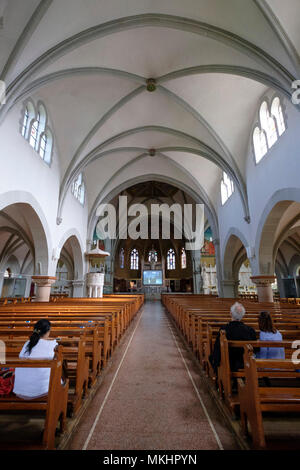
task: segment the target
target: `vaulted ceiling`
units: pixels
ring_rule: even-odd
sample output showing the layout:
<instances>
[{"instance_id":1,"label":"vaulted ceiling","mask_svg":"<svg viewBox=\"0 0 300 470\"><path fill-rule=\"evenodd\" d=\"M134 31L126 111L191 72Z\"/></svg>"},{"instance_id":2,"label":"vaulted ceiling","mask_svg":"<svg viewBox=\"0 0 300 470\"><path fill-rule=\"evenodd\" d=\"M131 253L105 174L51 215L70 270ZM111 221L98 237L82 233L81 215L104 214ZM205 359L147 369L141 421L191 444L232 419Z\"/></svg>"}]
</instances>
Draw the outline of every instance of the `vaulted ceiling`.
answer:
<instances>
[{"instance_id":1,"label":"vaulted ceiling","mask_svg":"<svg viewBox=\"0 0 300 470\"><path fill-rule=\"evenodd\" d=\"M223 169L232 177L241 196L247 216L246 158L253 126L261 97L270 87L289 99L291 92L291 83L300 73L300 29L296 21L300 16L300 4L297 0L279 0L129 0L0 0L0 78L7 83L7 104L0 112L3 118L16 103L23 102L29 96L45 103L51 120L61 171L61 204L74 176L83 169L87 186L89 210L95 209L101 192L103 197L130 177L157 174L179 181L199 194L211 211L215 211L220 199L219 185ZM154 79L154 91L149 91L149 79Z\"/></svg>"}]
</instances>

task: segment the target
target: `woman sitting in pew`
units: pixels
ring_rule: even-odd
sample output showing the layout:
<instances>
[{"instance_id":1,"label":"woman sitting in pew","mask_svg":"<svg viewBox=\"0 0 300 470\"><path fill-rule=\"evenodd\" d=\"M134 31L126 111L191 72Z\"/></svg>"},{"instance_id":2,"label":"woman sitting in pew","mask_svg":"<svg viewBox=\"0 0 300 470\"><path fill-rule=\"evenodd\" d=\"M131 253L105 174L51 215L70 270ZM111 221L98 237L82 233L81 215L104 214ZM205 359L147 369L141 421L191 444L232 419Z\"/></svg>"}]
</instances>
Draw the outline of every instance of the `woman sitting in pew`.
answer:
<instances>
[{"instance_id":1,"label":"woman sitting in pew","mask_svg":"<svg viewBox=\"0 0 300 470\"><path fill-rule=\"evenodd\" d=\"M50 375L50 368L15 368L15 379L13 392L19 397L23 399L34 399L48 394ZM53 359L54 355L54 351L57 344L56 340L51 340L49 339L51 324L48 320L42 319L35 324L33 333L28 341L24 345L20 353L19 357L23 359L40 359L44 360Z\"/></svg>"},{"instance_id":2,"label":"woman sitting in pew","mask_svg":"<svg viewBox=\"0 0 300 470\"><path fill-rule=\"evenodd\" d=\"M260 332L259 339L261 341L282 341L282 336L280 332L274 327L272 319L270 313L266 311L262 311L259 316L259 320L258 320ZM284 348L276 347L263 347L265 348L260 348L260 352L256 353L256 357L260 359L285 359L285 352Z\"/></svg>"}]
</instances>

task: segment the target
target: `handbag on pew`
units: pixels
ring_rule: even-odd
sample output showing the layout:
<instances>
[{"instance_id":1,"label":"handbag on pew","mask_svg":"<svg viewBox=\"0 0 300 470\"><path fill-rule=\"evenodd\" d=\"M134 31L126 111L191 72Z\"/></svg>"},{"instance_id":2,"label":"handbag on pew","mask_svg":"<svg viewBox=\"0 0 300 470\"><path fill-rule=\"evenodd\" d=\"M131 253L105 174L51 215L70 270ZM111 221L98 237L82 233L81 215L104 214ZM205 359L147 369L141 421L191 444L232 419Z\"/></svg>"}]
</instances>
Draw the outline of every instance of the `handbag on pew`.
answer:
<instances>
[{"instance_id":1,"label":"handbag on pew","mask_svg":"<svg viewBox=\"0 0 300 470\"><path fill-rule=\"evenodd\" d=\"M5 369L0 369L0 396L7 396L13 391L15 375L15 369L11 368L3 368Z\"/></svg>"}]
</instances>

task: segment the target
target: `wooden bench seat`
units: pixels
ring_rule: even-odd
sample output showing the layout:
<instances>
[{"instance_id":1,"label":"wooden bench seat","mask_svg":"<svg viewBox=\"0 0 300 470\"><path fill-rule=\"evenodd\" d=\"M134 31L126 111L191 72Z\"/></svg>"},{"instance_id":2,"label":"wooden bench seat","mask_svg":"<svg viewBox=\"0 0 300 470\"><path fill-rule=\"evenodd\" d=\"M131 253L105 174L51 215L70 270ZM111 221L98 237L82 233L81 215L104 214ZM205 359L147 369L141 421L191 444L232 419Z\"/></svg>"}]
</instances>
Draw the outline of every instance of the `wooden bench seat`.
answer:
<instances>
[{"instance_id":1,"label":"wooden bench seat","mask_svg":"<svg viewBox=\"0 0 300 470\"><path fill-rule=\"evenodd\" d=\"M229 348L238 348L244 351L244 347L250 344L254 348L270 347L275 348L277 347L285 349L285 355L287 359L290 359L294 351L293 346L293 341L284 341L280 342L270 341L230 341L226 339L225 331L221 331L220 338L220 344L221 360L220 365L218 368L218 375L217 379L218 383L218 389L221 397L225 402L231 412L236 411L236 408L239 403L237 399L237 390L233 393L232 384L232 380L246 376L245 375L245 370L241 369L235 372L231 371L230 365ZM269 371L268 377L277 377L276 371ZM289 378L289 373L285 374L282 372L280 376L282 378Z\"/></svg>"},{"instance_id":2,"label":"wooden bench seat","mask_svg":"<svg viewBox=\"0 0 300 470\"><path fill-rule=\"evenodd\" d=\"M19 359L10 356L10 351L7 347L7 357L5 367L16 368L31 368L35 367L42 368L51 368L49 386L49 391L48 395L32 400L24 400L18 397L13 393L6 397L0 397L0 411L24 411L30 413L32 411L41 411L45 413L45 422L41 446L45 449L51 450L55 448L55 434L58 423L60 423L60 432L63 432L65 428L68 396L69 381L62 382L62 347L58 347L53 360L43 360ZM3 447L7 448L6 443Z\"/></svg>"},{"instance_id":3,"label":"wooden bench seat","mask_svg":"<svg viewBox=\"0 0 300 470\"><path fill-rule=\"evenodd\" d=\"M240 405L241 421L241 427L244 434L249 436L248 423L251 427L252 442L255 449L266 449L266 441L263 423L263 413L267 412L278 413L300 413L300 387L262 387L259 382L259 378L269 376L273 368L273 373L280 377L283 373L283 377L289 376L292 383L296 378L300 378L300 373L296 371L300 368L290 360L265 360L255 359L252 346L248 344L245 348L244 360L245 366L245 379L238 379L238 389Z\"/></svg>"},{"instance_id":4,"label":"wooden bench seat","mask_svg":"<svg viewBox=\"0 0 300 470\"><path fill-rule=\"evenodd\" d=\"M81 337L63 338L56 338L59 345L64 366L64 373L66 373L69 380L68 401L68 415L71 416L76 415L82 404L82 399L87 396L89 379L89 357L86 348L86 337L82 335ZM0 339L5 341L10 357L12 358L18 359L21 350L28 338L24 337L14 338L4 337Z\"/></svg>"}]
</instances>

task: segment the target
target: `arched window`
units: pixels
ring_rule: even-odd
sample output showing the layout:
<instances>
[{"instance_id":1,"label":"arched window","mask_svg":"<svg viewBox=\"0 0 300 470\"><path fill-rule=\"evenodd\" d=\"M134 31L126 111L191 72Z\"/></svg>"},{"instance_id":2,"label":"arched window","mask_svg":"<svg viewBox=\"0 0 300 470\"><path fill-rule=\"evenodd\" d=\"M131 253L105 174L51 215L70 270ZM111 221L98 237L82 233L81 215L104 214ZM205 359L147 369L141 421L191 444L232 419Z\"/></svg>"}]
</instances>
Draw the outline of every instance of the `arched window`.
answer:
<instances>
[{"instance_id":1,"label":"arched window","mask_svg":"<svg viewBox=\"0 0 300 470\"><path fill-rule=\"evenodd\" d=\"M30 125L32 121L35 117L35 111L33 106L31 102L28 102L25 108L25 109L23 117L21 133L23 137L27 140L29 138L30 126Z\"/></svg>"},{"instance_id":2,"label":"arched window","mask_svg":"<svg viewBox=\"0 0 300 470\"><path fill-rule=\"evenodd\" d=\"M176 261L175 252L172 248L168 250L167 257L167 270L175 270L176 268Z\"/></svg>"},{"instance_id":3,"label":"arched window","mask_svg":"<svg viewBox=\"0 0 300 470\"><path fill-rule=\"evenodd\" d=\"M158 259L158 255L157 251L153 248L149 251L148 255L148 259L149 263L153 263L153 262L157 263Z\"/></svg>"},{"instance_id":4,"label":"arched window","mask_svg":"<svg viewBox=\"0 0 300 470\"><path fill-rule=\"evenodd\" d=\"M41 156L43 160L44 158L46 153L47 145L47 135L44 133L41 138L40 151L40 156Z\"/></svg>"},{"instance_id":5,"label":"arched window","mask_svg":"<svg viewBox=\"0 0 300 470\"><path fill-rule=\"evenodd\" d=\"M39 125L37 131L37 146L35 147L36 151L38 151L40 146L40 140L41 136L45 131L47 118L47 114L44 106L43 105L39 105L38 112L38 117Z\"/></svg>"},{"instance_id":6,"label":"arched window","mask_svg":"<svg viewBox=\"0 0 300 470\"><path fill-rule=\"evenodd\" d=\"M12 275L11 269L9 268L8 267L5 271L4 276L4 278L10 278Z\"/></svg>"},{"instance_id":7,"label":"arched window","mask_svg":"<svg viewBox=\"0 0 300 470\"><path fill-rule=\"evenodd\" d=\"M268 145L270 149L278 139L277 131L275 121L275 119L270 115L267 102L265 101L264 101L261 106L260 111L260 115L261 127L266 133Z\"/></svg>"},{"instance_id":8,"label":"arched window","mask_svg":"<svg viewBox=\"0 0 300 470\"><path fill-rule=\"evenodd\" d=\"M184 246L181 250L181 269L186 269L187 265L186 252Z\"/></svg>"},{"instance_id":9,"label":"arched window","mask_svg":"<svg viewBox=\"0 0 300 470\"><path fill-rule=\"evenodd\" d=\"M264 132L258 127L256 127L254 131L253 137L253 141L255 153L255 157L256 163L260 163L259 162L266 154L268 150L266 136Z\"/></svg>"},{"instance_id":10,"label":"arched window","mask_svg":"<svg viewBox=\"0 0 300 470\"><path fill-rule=\"evenodd\" d=\"M221 182L221 195L222 205L224 205L226 201L230 198L234 191L234 186L233 182L225 172L223 172L223 179Z\"/></svg>"},{"instance_id":11,"label":"arched window","mask_svg":"<svg viewBox=\"0 0 300 470\"><path fill-rule=\"evenodd\" d=\"M119 257L120 267L122 269L124 269L124 248L121 248Z\"/></svg>"},{"instance_id":12,"label":"arched window","mask_svg":"<svg viewBox=\"0 0 300 470\"><path fill-rule=\"evenodd\" d=\"M286 128L285 122L280 101L280 100L277 96L273 101L271 109L271 112L275 119L277 124L277 127L279 135L280 136L285 132Z\"/></svg>"},{"instance_id":13,"label":"arched window","mask_svg":"<svg viewBox=\"0 0 300 470\"><path fill-rule=\"evenodd\" d=\"M52 152L53 140L51 131L48 128L46 131L42 133L41 138L40 145L40 149L39 153L41 157L47 164L51 164L51 158Z\"/></svg>"},{"instance_id":14,"label":"arched window","mask_svg":"<svg viewBox=\"0 0 300 470\"><path fill-rule=\"evenodd\" d=\"M131 251L130 258L130 269L133 270L138 270L139 268L139 254L136 248Z\"/></svg>"},{"instance_id":15,"label":"arched window","mask_svg":"<svg viewBox=\"0 0 300 470\"><path fill-rule=\"evenodd\" d=\"M38 111L37 116L33 104L29 101L26 106L24 112L21 131L22 136L27 140L31 146L40 156L47 164L50 164L51 162L53 143L53 138L51 130L47 127L47 113L45 108L41 103L38 107Z\"/></svg>"},{"instance_id":16,"label":"arched window","mask_svg":"<svg viewBox=\"0 0 300 470\"><path fill-rule=\"evenodd\" d=\"M32 123L30 137L29 142L32 147L36 150L38 146L38 140L40 121L40 114L38 113L37 119Z\"/></svg>"},{"instance_id":17,"label":"arched window","mask_svg":"<svg viewBox=\"0 0 300 470\"><path fill-rule=\"evenodd\" d=\"M83 180L83 176L81 172L80 174L74 181L72 185L72 193L77 200L83 205L84 205L85 195L85 186Z\"/></svg>"},{"instance_id":18,"label":"arched window","mask_svg":"<svg viewBox=\"0 0 300 470\"><path fill-rule=\"evenodd\" d=\"M22 136L25 137L26 137L29 125L29 111L27 106L26 106L24 114L23 122L22 127Z\"/></svg>"}]
</instances>

